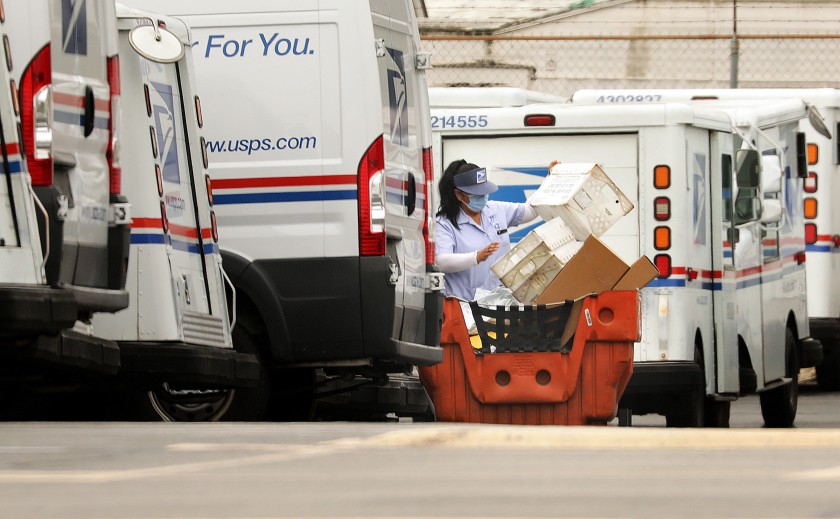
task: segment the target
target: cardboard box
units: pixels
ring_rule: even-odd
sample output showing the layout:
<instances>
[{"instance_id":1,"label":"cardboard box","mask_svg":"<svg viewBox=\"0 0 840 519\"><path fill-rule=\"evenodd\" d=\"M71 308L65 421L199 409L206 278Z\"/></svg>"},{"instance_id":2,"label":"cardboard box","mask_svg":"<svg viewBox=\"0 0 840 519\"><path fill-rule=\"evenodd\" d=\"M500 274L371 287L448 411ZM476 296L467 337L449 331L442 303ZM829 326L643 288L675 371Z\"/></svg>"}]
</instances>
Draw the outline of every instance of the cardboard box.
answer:
<instances>
[{"instance_id":1,"label":"cardboard box","mask_svg":"<svg viewBox=\"0 0 840 519\"><path fill-rule=\"evenodd\" d=\"M516 284L507 285L512 291L514 297L523 304L532 304L543 292L564 267L570 262L583 246L583 242L572 241L548 253L544 258L540 258L539 265L531 264L526 264L522 269L517 271Z\"/></svg>"},{"instance_id":2,"label":"cardboard box","mask_svg":"<svg viewBox=\"0 0 840 519\"><path fill-rule=\"evenodd\" d=\"M644 286L658 275L658 270L647 257L643 256L631 265L627 264L595 236L590 236L584 243L582 248L574 256L559 272L535 300L535 304L547 304L561 302L565 300L574 300L591 293L598 293L611 290L634 290Z\"/></svg>"},{"instance_id":3,"label":"cardboard box","mask_svg":"<svg viewBox=\"0 0 840 519\"><path fill-rule=\"evenodd\" d=\"M492 265L491 269L507 288L514 290L519 288L547 262L552 259L552 252L576 243L574 235L569 227L560 219L555 219L541 225L528 233L525 237L501 258ZM565 254L576 252L579 246L573 250L569 250Z\"/></svg>"},{"instance_id":4,"label":"cardboard box","mask_svg":"<svg viewBox=\"0 0 840 519\"><path fill-rule=\"evenodd\" d=\"M530 199L531 204L545 221L560 217L572 230L577 240L584 241L591 235L600 236L619 219L631 211L634 207L632 203L596 163L552 163L547 176L537 191Z\"/></svg>"}]
</instances>

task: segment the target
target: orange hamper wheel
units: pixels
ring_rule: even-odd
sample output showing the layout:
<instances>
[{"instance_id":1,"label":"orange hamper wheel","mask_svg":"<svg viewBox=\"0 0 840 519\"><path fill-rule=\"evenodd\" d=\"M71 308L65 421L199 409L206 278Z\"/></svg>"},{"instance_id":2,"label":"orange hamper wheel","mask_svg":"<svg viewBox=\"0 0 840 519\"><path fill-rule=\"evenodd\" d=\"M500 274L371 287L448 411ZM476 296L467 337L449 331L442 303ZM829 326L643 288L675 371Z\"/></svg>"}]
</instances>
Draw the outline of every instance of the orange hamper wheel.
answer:
<instances>
[{"instance_id":1,"label":"orange hamper wheel","mask_svg":"<svg viewBox=\"0 0 840 519\"><path fill-rule=\"evenodd\" d=\"M562 425L604 424L616 417L619 401L632 373L634 342L639 340L640 320L639 291L616 291L587 296L563 308L527 307L487 310L472 304L481 339L481 350L472 346L459 301L453 298L445 299L441 341L445 359L437 365L419 368L420 378L434 404L437 421L501 424ZM569 315L576 324L573 339L566 341L563 332ZM494 324L485 324L479 313L497 316Z\"/></svg>"}]
</instances>

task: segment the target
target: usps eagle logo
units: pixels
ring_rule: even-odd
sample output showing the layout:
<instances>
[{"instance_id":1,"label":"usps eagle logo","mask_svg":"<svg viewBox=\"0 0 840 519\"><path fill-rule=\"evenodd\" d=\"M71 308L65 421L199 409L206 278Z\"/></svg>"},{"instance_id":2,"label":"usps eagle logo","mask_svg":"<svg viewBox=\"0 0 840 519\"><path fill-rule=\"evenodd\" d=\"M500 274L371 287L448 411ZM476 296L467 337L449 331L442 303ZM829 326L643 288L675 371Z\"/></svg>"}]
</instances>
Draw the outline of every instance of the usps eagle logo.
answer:
<instances>
[{"instance_id":1,"label":"usps eagle logo","mask_svg":"<svg viewBox=\"0 0 840 519\"><path fill-rule=\"evenodd\" d=\"M481 169L476 172L476 182L477 184L486 182L487 178L487 174L486 169Z\"/></svg>"}]
</instances>

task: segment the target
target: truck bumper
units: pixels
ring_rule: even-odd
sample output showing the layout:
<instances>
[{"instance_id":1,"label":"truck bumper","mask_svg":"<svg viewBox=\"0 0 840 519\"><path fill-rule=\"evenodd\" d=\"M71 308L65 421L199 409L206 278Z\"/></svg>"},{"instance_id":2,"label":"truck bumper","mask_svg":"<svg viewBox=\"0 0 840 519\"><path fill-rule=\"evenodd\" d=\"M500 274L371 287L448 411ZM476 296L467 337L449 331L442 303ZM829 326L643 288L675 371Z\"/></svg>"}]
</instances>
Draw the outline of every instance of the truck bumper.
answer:
<instances>
[{"instance_id":1,"label":"truck bumper","mask_svg":"<svg viewBox=\"0 0 840 519\"><path fill-rule=\"evenodd\" d=\"M140 378L145 383L155 384L164 382L182 384L196 384L202 387L239 387L256 385L260 377L260 365L255 355L240 353L232 349L190 344L182 342L120 342L121 373Z\"/></svg>"},{"instance_id":2,"label":"truck bumper","mask_svg":"<svg viewBox=\"0 0 840 519\"><path fill-rule=\"evenodd\" d=\"M22 285L13 287L5 286L0 288L0 335L8 337L30 337L38 335L55 335L62 329L71 328L78 317L78 310L75 298L71 292L63 289L40 285L36 286L28 286Z\"/></svg>"},{"instance_id":3,"label":"truck bumper","mask_svg":"<svg viewBox=\"0 0 840 519\"><path fill-rule=\"evenodd\" d=\"M118 373L120 366L120 357L118 345L113 341L79 333L72 330L63 330L59 333L54 335L42 335L32 342L24 345L5 349L2 354L12 356L14 361L28 361L43 365L89 374L104 375L112 375Z\"/></svg>"}]
</instances>

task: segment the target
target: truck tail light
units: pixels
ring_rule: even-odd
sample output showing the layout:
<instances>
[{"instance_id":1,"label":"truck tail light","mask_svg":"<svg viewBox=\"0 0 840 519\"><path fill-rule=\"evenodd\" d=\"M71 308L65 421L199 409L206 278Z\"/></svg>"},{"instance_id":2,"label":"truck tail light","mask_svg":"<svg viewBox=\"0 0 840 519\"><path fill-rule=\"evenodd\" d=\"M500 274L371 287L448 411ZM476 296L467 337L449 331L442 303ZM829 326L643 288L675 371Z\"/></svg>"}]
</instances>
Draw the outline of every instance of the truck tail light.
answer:
<instances>
[{"instance_id":1,"label":"truck tail light","mask_svg":"<svg viewBox=\"0 0 840 519\"><path fill-rule=\"evenodd\" d=\"M815 198L809 197L804 199L804 217L808 219L815 219L817 216L817 199Z\"/></svg>"},{"instance_id":2,"label":"truck tail light","mask_svg":"<svg viewBox=\"0 0 840 519\"><path fill-rule=\"evenodd\" d=\"M203 128L203 117L200 98L196 95L194 99L196 114L196 118L199 128Z\"/></svg>"},{"instance_id":3,"label":"truck tail light","mask_svg":"<svg viewBox=\"0 0 840 519\"><path fill-rule=\"evenodd\" d=\"M524 119L524 126L528 127L535 126L554 126L556 122L555 116L550 114L533 114L529 115L526 115Z\"/></svg>"},{"instance_id":4,"label":"truck tail light","mask_svg":"<svg viewBox=\"0 0 840 519\"><path fill-rule=\"evenodd\" d=\"M218 233L216 216L214 211L210 212L211 225L211 229L212 235L214 242L218 243L219 239Z\"/></svg>"},{"instance_id":5,"label":"truck tail light","mask_svg":"<svg viewBox=\"0 0 840 519\"><path fill-rule=\"evenodd\" d=\"M807 143L807 155L808 165L813 165L817 164L819 157L819 150L817 144L813 143Z\"/></svg>"},{"instance_id":6,"label":"truck tail light","mask_svg":"<svg viewBox=\"0 0 840 519\"><path fill-rule=\"evenodd\" d=\"M169 230L169 225L166 210L165 204L162 200L160 203L160 209L162 226L164 234L168 234Z\"/></svg>"},{"instance_id":7,"label":"truck tail light","mask_svg":"<svg viewBox=\"0 0 840 519\"><path fill-rule=\"evenodd\" d=\"M818 237L816 224L812 223L805 223L805 244L813 244L817 242Z\"/></svg>"},{"instance_id":8,"label":"truck tail light","mask_svg":"<svg viewBox=\"0 0 840 519\"><path fill-rule=\"evenodd\" d=\"M659 278L667 278L671 275L672 271L671 262L671 257L666 254L659 254L654 257L654 263L659 272Z\"/></svg>"},{"instance_id":9,"label":"truck tail light","mask_svg":"<svg viewBox=\"0 0 840 519\"><path fill-rule=\"evenodd\" d=\"M383 256L385 252L386 239L385 226L385 210L382 185L385 165L384 160L384 145L383 136L379 135L369 147L359 162L358 171L358 203L359 241L360 255L365 256Z\"/></svg>"},{"instance_id":10,"label":"truck tail light","mask_svg":"<svg viewBox=\"0 0 840 519\"><path fill-rule=\"evenodd\" d=\"M422 154L423 169L425 174L426 208L426 212L422 231L425 244L426 260L426 264L430 265L434 264L435 258L435 245L432 233L434 219L433 210L433 160L431 148L424 148Z\"/></svg>"},{"instance_id":11,"label":"truck tail light","mask_svg":"<svg viewBox=\"0 0 840 519\"><path fill-rule=\"evenodd\" d=\"M666 197L658 197L654 199L654 218L658 221L665 221L669 219L671 214L670 207L670 200Z\"/></svg>"},{"instance_id":12,"label":"truck tail light","mask_svg":"<svg viewBox=\"0 0 840 519\"><path fill-rule=\"evenodd\" d=\"M665 189L670 187L670 177L671 171L669 166L665 165L658 165L654 167L654 187L658 189Z\"/></svg>"},{"instance_id":13,"label":"truck tail light","mask_svg":"<svg viewBox=\"0 0 840 519\"><path fill-rule=\"evenodd\" d=\"M818 177L817 173L813 172L809 172L808 176L805 179L803 188L806 193L816 193L818 188Z\"/></svg>"},{"instance_id":14,"label":"truck tail light","mask_svg":"<svg viewBox=\"0 0 840 519\"><path fill-rule=\"evenodd\" d=\"M670 228L663 226L659 226L654 229L654 246L656 250L668 250L671 246L671 235Z\"/></svg>"},{"instance_id":15,"label":"truck tail light","mask_svg":"<svg viewBox=\"0 0 840 519\"><path fill-rule=\"evenodd\" d=\"M121 89L120 84L119 57L116 55L107 58L107 73L111 94L109 108L110 125L109 128L109 139L106 155L109 166L110 194L120 194L121 188L120 146L119 137L120 97Z\"/></svg>"},{"instance_id":16,"label":"truck tail light","mask_svg":"<svg viewBox=\"0 0 840 519\"><path fill-rule=\"evenodd\" d=\"M21 116L23 129L24 145L29 170L33 185L40 186L48 186L53 184L52 136L52 101L50 48L49 44L42 48L25 69L21 78L20 92L21 100Z\"/></svg>"},{"instance_id":17,"label":"truck tail light","mask_svg":"<svg viewBox=\"0 0 840 519\"><path fill-rule=\"evenodd\" d=\"M212 184L210 176L207 174L205 174L205 185L207 194L208 202L211 207L213 206Z\"/></svg>"}]
</instances>

